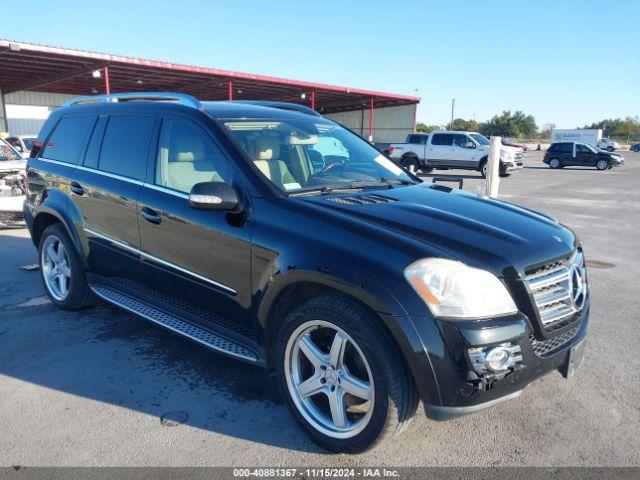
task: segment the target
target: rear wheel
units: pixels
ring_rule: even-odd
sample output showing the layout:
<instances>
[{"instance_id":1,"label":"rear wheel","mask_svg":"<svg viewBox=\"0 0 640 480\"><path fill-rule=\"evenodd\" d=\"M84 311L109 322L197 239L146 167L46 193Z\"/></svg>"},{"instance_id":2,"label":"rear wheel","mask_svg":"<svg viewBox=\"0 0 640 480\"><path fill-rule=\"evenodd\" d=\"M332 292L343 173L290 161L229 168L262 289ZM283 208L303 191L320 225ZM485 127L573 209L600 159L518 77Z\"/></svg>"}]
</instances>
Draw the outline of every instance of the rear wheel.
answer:
<instances>
[{"instance_id":1,"label":"rear wheel","mask_svg":"<svg viewBox=\"0 0 640 480\"><path fill-rule=\"evenodd\" d=\"M40 274L44 288L51 301L59 307L64 309L73 310L86 307L94 303L95 299L86 280L84 269L79 259L74 247L62 225L56 223L46 228L41 236L39 246Z\"/></svg>"},{"instance_id":2,"label":"rear wheel","mask_svg":"<svg viewBox=\"0 0 640 480\"><path fill-rule=\"evenodd\" d=\"M556 158L551 158L549 161L549 167L553 169L557 169L561 167L562 165L560 160Z\"/></svg>"},{"instance_id":3,"label":"rear wheel","mask_svg":"<svg viewBox=\"0 0 640 480\"><path fill-rule=\"evenodd\" d=\"M596 164L596 168L601 171L608 170L610 165L610 164L608 160L600 159L602 160L598 160Z\"/></svg>"},{"instance_id":4,"label":"rear wheel","mask_svg":"<svg viewBox=\"0 0 640 480\"><path fill-rule=\"evenodd\" d=\"M337 452L354 453L363 451L401 431L415 413L418 401L418 395L398 347L378 323L378 319L359 304L339 295L326 295L315 298L291 312L280 327L276 348L276 369L281 390L293 414L316 443L325 448Z\"/></svg>"}]
</instances>

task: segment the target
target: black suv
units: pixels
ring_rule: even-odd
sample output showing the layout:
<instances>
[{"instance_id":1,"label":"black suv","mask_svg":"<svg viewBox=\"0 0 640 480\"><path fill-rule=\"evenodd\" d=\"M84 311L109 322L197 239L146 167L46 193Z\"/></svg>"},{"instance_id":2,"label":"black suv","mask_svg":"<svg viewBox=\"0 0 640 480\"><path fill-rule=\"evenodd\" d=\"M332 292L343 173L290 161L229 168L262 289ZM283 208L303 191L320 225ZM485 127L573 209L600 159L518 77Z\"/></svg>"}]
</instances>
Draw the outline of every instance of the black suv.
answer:
<instances>
[{"instance_id":1,"label":"black suv","mask_svg":"<svg viewBox=\"0 0 640 480\"><path fill-rule=\"evenodd\" d=\"M543 162L549 165L549 167L555 169L562 168L566 166L590 166L602 171L623 165L625 159L619 154L606 151L587 144L572 142L559 142L551 144L549 148L545 153Z\"/></svg>"},{"instance_id":2,"label":"black suv","mask_svg":"<svg viewBox=\"0 0 640 480\"><path fill-rule=\"evenodd\" d=\"M183 94L133 94L80 98L53 112L41 132L28 164L28 188L25 215L34 244L38 247L43 286L53 303L66 310L87 307L99 297L224 354L274 370L283 396L294 415L317 443L333 451L359 452L403 429L413 415L421 398L427 415L439 421L474 412L515 397L533 380L557 368L569 377L580 363L589 316L587 279L581 246L573 232L546 216L507 203L482 199L461 190L419 181L354 133L302 106L282 103L202 102Z\"/></svg>"}]
</instances>

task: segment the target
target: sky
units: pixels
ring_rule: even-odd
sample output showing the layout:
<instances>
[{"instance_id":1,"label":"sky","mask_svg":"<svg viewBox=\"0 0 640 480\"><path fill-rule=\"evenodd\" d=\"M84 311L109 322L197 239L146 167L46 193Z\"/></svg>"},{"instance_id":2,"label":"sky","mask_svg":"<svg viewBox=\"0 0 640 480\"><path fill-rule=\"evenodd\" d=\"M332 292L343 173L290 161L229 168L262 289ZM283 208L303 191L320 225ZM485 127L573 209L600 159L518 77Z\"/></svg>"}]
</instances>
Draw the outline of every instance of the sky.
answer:
<instances>
[{"instance_id":1,"label":"sky","mask_svg":"<svg viewBox=\"0 0 640 480\"><path fill-rule=\"evenodd\" d=\"M176 1L112 1L106 2L28 0L1 0L3 21L0 30L0 38L160 60L418 96L422 98L418 111L418 121L442 125L450 120L452 98L456 99L455 116L483 121L504 110L521 110L535 117L539 127L551 123L561 128L573 128L606 118L640 115L640 35L638 31L640 0L610 0L604 3L589 0L431 1L409 0L369 1L298 0Z\"/></svg>"}]
</instances>

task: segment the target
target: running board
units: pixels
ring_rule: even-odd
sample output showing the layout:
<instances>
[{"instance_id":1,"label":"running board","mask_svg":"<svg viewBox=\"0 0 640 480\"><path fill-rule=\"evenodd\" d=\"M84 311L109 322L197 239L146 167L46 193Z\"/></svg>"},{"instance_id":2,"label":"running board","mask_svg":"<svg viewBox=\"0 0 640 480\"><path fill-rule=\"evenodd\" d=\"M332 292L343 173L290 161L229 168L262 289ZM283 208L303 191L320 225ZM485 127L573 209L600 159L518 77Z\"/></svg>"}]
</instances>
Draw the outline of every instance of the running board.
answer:
<instances>
[{"instance_id":1,"label":"running board","mask_svg":"<svg viewBox=\"0 0 640 480\"><path fill-rule=\"evenodd\" d=\"M184 320L115 290L101 285L92 285L91 289L97 296L106 301L153 322L203 345L223 354L255 364L260 364L264 363L255 352L244 346Z\"/></svg>"}]
</instances>

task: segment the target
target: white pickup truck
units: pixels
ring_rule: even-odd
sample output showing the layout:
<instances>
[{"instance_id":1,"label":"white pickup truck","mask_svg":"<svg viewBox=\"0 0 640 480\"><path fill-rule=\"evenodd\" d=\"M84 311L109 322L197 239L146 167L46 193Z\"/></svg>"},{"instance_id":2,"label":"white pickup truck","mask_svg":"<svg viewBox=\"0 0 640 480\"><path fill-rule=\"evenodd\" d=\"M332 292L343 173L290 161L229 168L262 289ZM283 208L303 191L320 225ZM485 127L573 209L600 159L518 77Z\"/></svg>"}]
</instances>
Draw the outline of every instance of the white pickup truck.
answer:
<instances>
[{"instance_id":1,"label":"white pickup truck","mask_svg":"<svg viewBox=\"0 0 640 480\"><path fill-rule=\"evenodd\" d=\"M479 133L458 131L440 131L427 134L408 134L406 143L389 145L386 150L389 157L399 162L414 172L421 171L428 172L434 169L470 169L480 171L485 178L487 171L487 161L489 153L490 143L489 139ZM523 168L523 151L519 148L502 146L500 156L500 176L507 176L513 171Z\"/></svg>"}]
</instances>

